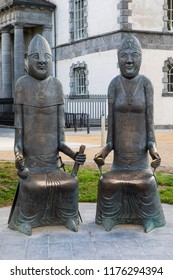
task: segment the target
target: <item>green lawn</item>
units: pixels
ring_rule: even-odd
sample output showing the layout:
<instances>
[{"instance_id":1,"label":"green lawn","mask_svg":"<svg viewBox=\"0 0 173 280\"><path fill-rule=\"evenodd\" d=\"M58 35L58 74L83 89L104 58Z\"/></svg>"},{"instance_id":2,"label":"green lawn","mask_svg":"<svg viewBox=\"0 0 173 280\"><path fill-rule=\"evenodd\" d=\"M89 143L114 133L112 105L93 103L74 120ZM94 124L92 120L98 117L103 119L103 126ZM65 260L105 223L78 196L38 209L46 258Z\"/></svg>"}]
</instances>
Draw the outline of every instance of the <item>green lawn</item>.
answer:
<instances>
[{"instance_id":1,"label":"green lawn","mask_svg":"<svg viewBox=\"0 0 173 280\"><path fill-rule=\"evenodd\" d=\"M18 181L17 174L14 162L0 162L0 207L6 206L11 204L14 196ZM91 168L86 168L84 166L79 168L78 178L79 180L79 202L96 202L97 196L97 187L99 176L99 170ZM159 192L160 198L163 203L173 204L173 175L170 174L156 173L157 180L159 187ZM66 166L66 171L71 173L71 166Z\"/></svg>"}]
</instances>

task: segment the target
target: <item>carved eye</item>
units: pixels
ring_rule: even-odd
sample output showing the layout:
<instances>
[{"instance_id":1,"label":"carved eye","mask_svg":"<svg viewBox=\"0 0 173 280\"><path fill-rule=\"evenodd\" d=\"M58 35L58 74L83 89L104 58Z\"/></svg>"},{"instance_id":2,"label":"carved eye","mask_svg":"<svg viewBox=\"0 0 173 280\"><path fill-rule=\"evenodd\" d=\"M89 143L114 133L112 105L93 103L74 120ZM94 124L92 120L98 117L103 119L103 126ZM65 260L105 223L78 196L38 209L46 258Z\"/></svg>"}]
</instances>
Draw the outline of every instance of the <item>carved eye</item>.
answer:
<instances>
[{"instance_id":1,"label":"carved eye","mask_svg":"<svg viewBox=\"0 0 173 280\"><path fill-rule=\"evenodd\" d=\"M122 53L120 56L120 58L125 59L129 56L125 53Z\"/></svg>"},{"instance_id":2,"label":"carved eye","mask_svg":"<svg viewBox=\"0 0 173 280\"><path fill-rule=\"evenodd\" d=\"M51 59L51 55L47 53L46 52L44 56L46 60L47 60Z\"/></svg>"},{"instance_id":3,"label":"carved eye","mask_svg":"<svg viewBox=\"0 0 173 280\"><path fill-rule=\"evenodd\" d=\"M140 54L135 52L136 53L133 53L131 54L132 58L137 59L140 57Z\"/></svg>"},{"instance_id":4,"label":"carved eye","mask_svg":"<svg viewBox=\"0 0 173 280\"><path fill-rule=\"evenodd\" d=\"M33 54L32 53L32 58L35 59L39 59L39 54L37 53Z\"/></svg>"}]
</instances>

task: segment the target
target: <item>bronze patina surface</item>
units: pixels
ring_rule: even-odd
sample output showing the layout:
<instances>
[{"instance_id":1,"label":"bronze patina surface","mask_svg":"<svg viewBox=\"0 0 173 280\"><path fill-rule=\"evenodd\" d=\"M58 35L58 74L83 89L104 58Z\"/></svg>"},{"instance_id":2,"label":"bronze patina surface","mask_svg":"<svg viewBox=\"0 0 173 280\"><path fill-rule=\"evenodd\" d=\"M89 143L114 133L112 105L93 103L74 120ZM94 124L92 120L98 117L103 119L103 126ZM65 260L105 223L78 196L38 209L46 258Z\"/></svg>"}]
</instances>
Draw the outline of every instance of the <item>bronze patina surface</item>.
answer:
<instances>
[{"instance_id":1,"label":"bronze patina surface","mask_svg":"<svg viewBox=\"0 0 173 280\"><path fill-rule=\"evenodd\" d=\"M114 156L111 170L105 174L100 176L98 188L98 196L96 216L96 223L104 226L107 231L111 230L116 224L139 224L144 226L145 233L157 227L161 227L165 225L165 220L157 189L157 183L152 170L157 168L160 164L161 160L156 148L154 127L153 122L153 88L150 80L146 77L139 74L142 57L142 50L139 42L135 36L130 35L125 37L118 49L118 59L121 74L113 79L110 84L108 90L108 127L107 144L94 158L100 169L107 155L113 150ZM152 169L149 164L148 154L150 154L152 161Z\"/></svg>"},{"instance_id":2,"label":"bronze patina surface","mask_svg":"<svg viewBox=\"0 0 173 280\"><path fill-rule=\"evenodd\" d=\"M19 183L9 219L9 228L16 230L28 235L32 235L32 228L47 225L64 225L72 231L77 231L79 222L78 203L78 179L76 178L77 166L84 163L85 157L83 150L78 153L74 152L71 148L66 145L64 133L64 103L63 90L60 81L51 75L52 59L51 49L45 38L40 35L36 35L31 41L28 50L28 74L22 77L16 82L15 91L15 143L14 148L16 167L18 169ZM63 152L75 161L75 170L73 174L69 174L60 169L58 164L59 160L59 152Z\"/></svg>"}]
</instances>

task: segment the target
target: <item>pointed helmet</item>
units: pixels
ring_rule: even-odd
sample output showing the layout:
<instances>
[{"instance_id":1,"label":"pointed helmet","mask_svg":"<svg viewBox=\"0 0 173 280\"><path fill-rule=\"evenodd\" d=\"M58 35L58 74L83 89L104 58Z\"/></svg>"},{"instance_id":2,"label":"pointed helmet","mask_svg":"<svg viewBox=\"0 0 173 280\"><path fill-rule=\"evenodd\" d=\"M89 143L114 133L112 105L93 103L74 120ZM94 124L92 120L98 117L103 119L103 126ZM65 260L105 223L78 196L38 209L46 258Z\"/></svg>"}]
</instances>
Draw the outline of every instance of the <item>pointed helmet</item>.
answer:
<instances>
[{"instance_id":1,"label":"pointed helmet","mask_svg":"<svg viewBox=\"0 0 173 280\"><path fill-rule=\"evenodd\" d=\"M51 48L50 47L47 41L42 35L38 34L34 36L30 43L28 47L28 56L34 53L40 53L44 54L46 53L52 56Z\"/></svg>"},{"instance_id":2,"label":"pointed helmet","mask_svg":"<svg viewBox=\"0 0 173 280\"><path fill-rule=\"evenodd\" d=\"M140 53L142 53L142 50L141 45L137 38L133 35L127 35L123 40L119 46L118 49L118 53L122 51L127 49L131 49Z\"/></svg>"}]
</instances>

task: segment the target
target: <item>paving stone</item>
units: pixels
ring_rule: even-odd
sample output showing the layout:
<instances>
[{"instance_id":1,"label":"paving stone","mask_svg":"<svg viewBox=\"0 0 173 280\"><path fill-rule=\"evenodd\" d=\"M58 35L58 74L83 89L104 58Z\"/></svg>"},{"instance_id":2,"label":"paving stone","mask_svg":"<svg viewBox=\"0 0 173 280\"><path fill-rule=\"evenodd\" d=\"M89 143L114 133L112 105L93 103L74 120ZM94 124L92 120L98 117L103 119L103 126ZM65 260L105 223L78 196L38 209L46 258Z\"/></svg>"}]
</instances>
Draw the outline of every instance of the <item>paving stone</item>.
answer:
<instances>
[{"instance_id":1,"label":"paving stone","mask_svg":"<svg viewBox=\"0 0 173 280\"><path fill-rule=\"evenodd\" d=\"M38 244L48 244L49 235L48 234L38 237L30 236L27 241L28 246Z\"/></svg>"},{"instance_id":2,"label":"paving stone","mask_svg":"<svg viewBox=\"0 0 173 280\"><path fill-rule=\"evenodd\" d=\"M10 244L4 243L1 250L0 259L3 260L20 260L25 259L25 246L24 246L21 244Z\"/></svg>"},{"instance_id":3,"label":"paving stone","mask_svg":"<svg viewBox=\"0 0 173 280\"><path fill-rule=\"evenodd\" d=\"M72 249L71 246L70 242L61 242L63 243L53 244L49 244L48 259L55 259L55 260L57 259L62 260L69 259L73 259Z\"/></svg>"},{"instance_id":4,"label":"paving stone","mask_svg":"<svg viewBox=\"0 0 173 280\"><path fill-rule=\"evenodd\" d=\"M95 208L96 204L86 203L80 203L81 212L85 218L81 226L81 231L74 233L64 227L44 227L34 229L32 236L26 236L16 231L11 230L7 228L7 224L4 223L3 219L0 219L0 259L31 259L35 260L54 259L65 260L69 259L74 260L102 260L106 259L123 260L135 260L142 259L140 260L161 259L166 260L173 259L173 231L172 229L173 221L168 223L166 227L157 229L148 234L144 232L142 227L130 225L130 226L123 225L116 227L110 232L105 231L103 227L95 225L94 220ZM173 207L171 204L168 208L164 203L163 206L166 218L168 214L173 217ZM0 214L2 218L3 213L7 213L7 217L11 207L6 207L6 211L0 209ZM89 214L88 219L87 217L88 209L92 209L93 215Z\"/></svg>"},{"instance_id":5,"label":"paving stone","mask_svg":"<svg viewBox=\"0 0 173 280\"><path fill-rule=\"evenodd\" d=\"M34 245L28 244L26 247L25 259L40 260L44 260L48 259L48 244L32 244Z\"/></svg>"},{"instance_id":6,"label":"paving stone","mask_svg":"<svg viewBox=\"0 0 173 280\"><path fill-rule=\"evenodd\" d=\"M87 259L96 258L97 256L97 254L94 247L93 243L91 241L89 242L84 242L74 243L70 244L72 245L72 252L75 260L76 259Z\"/></svg>"}]
</instances>

